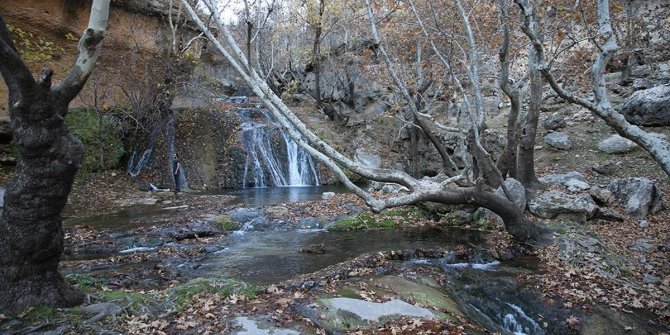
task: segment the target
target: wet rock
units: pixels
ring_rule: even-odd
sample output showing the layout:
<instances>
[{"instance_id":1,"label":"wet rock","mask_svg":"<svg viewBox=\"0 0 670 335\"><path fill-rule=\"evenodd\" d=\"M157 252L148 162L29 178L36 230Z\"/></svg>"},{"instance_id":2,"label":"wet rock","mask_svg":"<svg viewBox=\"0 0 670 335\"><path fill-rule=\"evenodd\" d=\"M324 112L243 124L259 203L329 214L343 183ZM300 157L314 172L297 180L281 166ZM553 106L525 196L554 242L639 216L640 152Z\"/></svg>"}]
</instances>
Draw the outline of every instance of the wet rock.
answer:
<instances>
[{"instance_id":1,"label":"wet rock","mask_svg":"<svg viewBox=\"0 0 670 335\"><path fill-rule=\"evenodd\" d=\"M635 218L644 218L650 213L655 213L663 208L661 192L653 181L647 178L628 178L626 179L617 179L613 180L608 184L608 188L613 194L616 200L624 206L625 213Z\"/></svg>"},{"instance_id":2,"label":"wet rock","mask_svg":"<svg viewBox=\"0 0 670 335\"><path fill-rule=\"evenodd\" d=\"M335 193L333 192L324 192L321 197L323 201L324 200L328 200L331 199L335 197Z\"/></svg>"},{"instance_id":3,"label":"wet rock","mask_svg":"<svg viewBox=\"0 0 670 335\"><path fill-rule=\"evenodd\" d=\"M433 317L434 315L430 310L412 305L401 300L394 299L384 303L376 303L357 299L345 298L331 298L318 301L323 310L321 311L324 318L330 324L330 328L344 331L356 329L358 327L371 327L373 322L376 324L390 320L397 319L403 317Z\"/></svg>"},{"instance_id":4,"label":"wet rock","mask_svg":"<svg viewBox=\"0 0 670 335\"><path fill-rule=\"evenodd\" d=\"M651 88L634 92L631 96L624 101L621 111L627 121L637 125L646 126L666 126L670 125L670 86L666 85L662 85Z\"/></svg>"},{"instance_id":5,"label":"wet rock","mask_svg":"<svg viewBox=\"0 0 670 335\"><path fill-rule=\"evenodd\" d=\"M529 211L538 216L544 218L563 218L572 220L578 222L584 222L594 216L598 207L590 196L582 194L578 195L571 195L558 191L548 191L532 199L529 204Z\"/></svg>"},{"instance_id":6,"label":"wet rock","mask_svg":"<svg viewBox=\"0 0 670 335\"><path fill-rule=\"evenodd\" d=\"M239 208L230 211L226 213L233 221L236 226L242 227L243 230L263 230L269 228L269 220L263 215L262 211L258 208Z\"/></svg>"},{"instance_id":7,"label":"wet rock","mask_svg":"<svg viewBox=\"0 0 670 335\"><path fill-rule=\"evenodd\" d=\"M396 293L400 299L411 301L421 305L435 310L446 311L449 315L461 317L465 316L455 301L443 291L437 288L439 284L435 288L420 282L421 278L417 282L408 280L404 278L396 276L383 276L372 280L371 284L380 287L376 291L385 290L389 290L389 293Z\"/></svg>"},{"instance_id":8,"label":"wet rock","mask_svg":"<svg viewBox=\"0 0 670 335\"><path fill-rule=\"evenodd\" d=\"M298 228L303 229L316 229L321 228L321 224L319 220L317 218L311 217L307 217L309 218L303 218L298 221Z\"/></svg>"},{"instance_id":9,"label":"wet rock","mask_svg":"<svg viewBox=\"0 0 670 335\"><path fill-rule=\"evenodd\" d=\"M638 147L634 142L626 138L622 137L618 135L614 135L602 141L598 145L598 150L610 154L615 154L628 152L633 150Z\"/></svg>"}]
</instances>

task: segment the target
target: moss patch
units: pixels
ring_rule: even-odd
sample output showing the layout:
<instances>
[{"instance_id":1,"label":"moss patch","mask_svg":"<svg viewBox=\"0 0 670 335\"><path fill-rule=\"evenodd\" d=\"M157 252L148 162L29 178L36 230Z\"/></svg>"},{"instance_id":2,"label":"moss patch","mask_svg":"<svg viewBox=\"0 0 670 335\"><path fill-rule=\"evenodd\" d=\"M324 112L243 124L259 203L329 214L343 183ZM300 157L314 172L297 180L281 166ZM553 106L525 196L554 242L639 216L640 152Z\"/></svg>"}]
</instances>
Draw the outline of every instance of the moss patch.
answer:
<instances>
[{"instance_id":1,"label":"moss patch","mask_svg":"<svg viewBox=\"0 0 670 335\"><path fill-rule=\"evenodd\" d=\"M401 227L406 227L414 225L418 222L426 219L426 213L415 207L408 207L397 209L384 211L378 214L367 212L362 213L343 219L339 221L329 228L330 231L346 231L372 229L389 229Z\"/></svg>"}]
</instances>

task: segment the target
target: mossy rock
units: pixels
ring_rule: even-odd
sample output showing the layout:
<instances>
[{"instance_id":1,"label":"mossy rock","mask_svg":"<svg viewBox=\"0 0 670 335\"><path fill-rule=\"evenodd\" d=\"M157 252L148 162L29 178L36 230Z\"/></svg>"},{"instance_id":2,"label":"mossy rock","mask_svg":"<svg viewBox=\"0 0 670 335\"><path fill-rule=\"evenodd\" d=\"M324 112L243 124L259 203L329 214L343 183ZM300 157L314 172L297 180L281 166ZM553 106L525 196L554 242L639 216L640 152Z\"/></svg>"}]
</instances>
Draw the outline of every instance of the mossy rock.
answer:
<instances>
[{"instance_id":1,"label":"mossy rock","mask_svg":"<svg viewBox=\"0 0 670 335\"><path fill-rule=\"evenodd\" d=\"M349 231L356 230L379 229L390 229L404 227L412 224L419 220L426 220L426 213L420 209L413 207L402 208L384 211L378 214L367 212L361 213L341 220L337 222L329 228L329 231Z\"/></svg>"},{"instance_id":2,"label":"mossy rock","mask_svg":"<svg viewBox=\"0 0 670 335\"><path fill-rule=\"evenodd\" d=\"M212 222L219 228L225 231L234 231L239 229L239 228L228 215L220 215L222 216L217 216L212 218Z\"/></svg>"}]
</instances>

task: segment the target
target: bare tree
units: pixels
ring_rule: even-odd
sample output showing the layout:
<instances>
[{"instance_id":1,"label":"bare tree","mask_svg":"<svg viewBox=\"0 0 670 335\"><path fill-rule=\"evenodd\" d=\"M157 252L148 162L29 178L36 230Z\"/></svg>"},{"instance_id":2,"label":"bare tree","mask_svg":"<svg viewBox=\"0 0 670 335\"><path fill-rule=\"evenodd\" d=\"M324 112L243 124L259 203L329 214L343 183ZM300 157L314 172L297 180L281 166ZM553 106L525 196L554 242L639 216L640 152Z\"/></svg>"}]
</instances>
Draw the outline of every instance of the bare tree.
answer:
<instances>
[{"instance_id":1,"label":"bare tree","mask_svg":"<svg viewBox=\"0 0 670 335\"><path fill-rule=\"evenodd\" d=\"M433 178L417 179L402 171L388 169L370 168L341 154L313 133L284 103L270 88L264 80L254 71L247 72L245 55L216 11L212 11L214 20L221 35L225 42L221 43L204 23L187 0L181 0L193 19L218 50L250 85L256 95L263 100L273 115L288 132L293 140L315 158L330 168L343 184L364 200L375 212L387 208L417 203L423 201L431 201L449 204L467 204L487 208L498 214L502 218L508 232L518 240L529 243L533 243L543 239L548 230L526 218L521 210L510 201L487 190L482 186L459 187L453 183L466 179L466 174L461 174L448 178L443 175ZM385 199L379 199L351 182L341 167L368 179L399 184L409 188L409 193Z\"/></svg>"},{"instance_id":2,"label":"bare tree","mask_svg":"<svg viewBox=\"0 0 670 335\"><path fill-rule=\"evenodd\" d=\"M580 97L559 85L545 59L544 52L544 47L537 33L533 28L533 9L525 0L514 0L521 10L522 16L521 28L528 38L538 55L539 63L538 69L543 77L560 97L571 103L579 105L589 110L601 118L620 135L633 141L650 154L670 178L670 142L660 137L647 132L635 125L629 123L621 113L614 109L607 95L607 91L603 76L606 66L618 49L616 37L612 29L608 0L597 0L597 6L598 30L600 37L604 42L599 45L599 52L591 68L591 85L593 90L595 101L591 102L586 98Z\"/></svg>"},{"instance_id":3,"label":"bare tree","mask_svg":"<svg viewBox=\"0 0 670 335\"><path fill-rule=\"evenodd\" d=\"M0 310L9 310L42 304L68 306L81 302L84 296L73 289L64 281L57 268L63 249L63 237L61 211L64 207L76 173L81 166L83 149L80 141L71 135L64 123L69 104L80 91L86 82L100 53L102 39L106 30L110 0L93 0L89 24L80 41L77 60L64 79L52 87L51 82L53 71L45 68L36 81L15 48L4 21L0 17L0 71L9 91L9 102L11 125L20 154L14 176L5 194L4 210L0 219Z\"/></svg>"}]
</instances>

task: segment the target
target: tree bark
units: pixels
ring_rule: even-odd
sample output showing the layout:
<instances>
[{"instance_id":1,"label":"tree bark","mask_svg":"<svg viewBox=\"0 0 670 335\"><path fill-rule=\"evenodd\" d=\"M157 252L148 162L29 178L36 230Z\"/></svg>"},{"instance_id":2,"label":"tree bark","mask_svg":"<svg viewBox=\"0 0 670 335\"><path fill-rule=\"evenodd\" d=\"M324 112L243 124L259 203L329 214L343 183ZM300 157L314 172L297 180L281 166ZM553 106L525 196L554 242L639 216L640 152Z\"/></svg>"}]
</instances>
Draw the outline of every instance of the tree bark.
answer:
<instances>
[{"instance_id":1,"label":"tree bark","mask_svg":"<svg viewBox=\"0 0 670 335\"><path fill-rule=\"evenodd\" d=\"M110 0L94 0L88 27L79 44L79 55L75 65L57 87L51 88L52 70L44 70L36 82L16 51L7 32L4 22L0 18L0 71L10 91L9 103L11 126L20 155L13 178L5 194L4 210L0 219L0 310L15 310L28 306L43 304L58 306L70 306L81 302L84 295L69 287L58 272L57 268L63 249L63 237L61 212L65 205L76 173L81 166L83 151L81 142L71 135L64 123L70 101L78 94L92 71L106 27Z\"/></svg>"}]
</instances>

